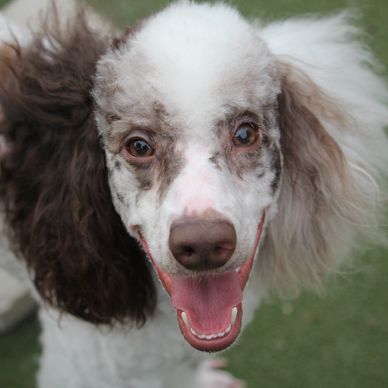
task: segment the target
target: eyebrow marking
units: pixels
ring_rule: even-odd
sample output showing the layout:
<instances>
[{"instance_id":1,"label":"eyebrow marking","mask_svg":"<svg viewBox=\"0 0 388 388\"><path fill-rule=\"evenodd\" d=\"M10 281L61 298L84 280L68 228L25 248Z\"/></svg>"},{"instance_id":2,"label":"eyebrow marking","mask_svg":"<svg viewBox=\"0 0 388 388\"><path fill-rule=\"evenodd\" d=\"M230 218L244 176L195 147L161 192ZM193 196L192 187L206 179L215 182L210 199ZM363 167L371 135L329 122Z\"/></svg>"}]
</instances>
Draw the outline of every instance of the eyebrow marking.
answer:
<instances>
[{"instance_id":1,"label":"eyebrow marking","mask_svg":"<svg viewBox=\"0 0 388 388\"><path fill-rule=\"evenodd\" d=\"M121 117L114 113L110 112L104 112L104 117L108 124L112 124L115 121L121 120Z\"/></svg>"}]
</instances>

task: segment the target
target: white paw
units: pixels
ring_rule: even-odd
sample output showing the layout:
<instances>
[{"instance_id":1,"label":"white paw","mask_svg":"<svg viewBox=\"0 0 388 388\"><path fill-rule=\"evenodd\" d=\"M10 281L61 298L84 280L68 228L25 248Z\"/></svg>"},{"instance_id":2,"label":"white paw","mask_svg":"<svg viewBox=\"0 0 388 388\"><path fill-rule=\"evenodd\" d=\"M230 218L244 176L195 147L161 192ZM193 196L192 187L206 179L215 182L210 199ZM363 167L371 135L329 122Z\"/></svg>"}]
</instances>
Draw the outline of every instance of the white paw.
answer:
<instances>
[{"instance_id":1,"label":"white paw","mask_svg":"<svg viewBox=\"0 0 388 388\"><path fill-rule=\"evenodd\" d=\"M218 369L223 368L227 365L226 360L222 359L210 359L212 360L207 360L202 363L199 368L199 383L198 388L246 388L246 384L242 381L235 378L229 373L223 370Z\"/></svg>"}]
</instances>

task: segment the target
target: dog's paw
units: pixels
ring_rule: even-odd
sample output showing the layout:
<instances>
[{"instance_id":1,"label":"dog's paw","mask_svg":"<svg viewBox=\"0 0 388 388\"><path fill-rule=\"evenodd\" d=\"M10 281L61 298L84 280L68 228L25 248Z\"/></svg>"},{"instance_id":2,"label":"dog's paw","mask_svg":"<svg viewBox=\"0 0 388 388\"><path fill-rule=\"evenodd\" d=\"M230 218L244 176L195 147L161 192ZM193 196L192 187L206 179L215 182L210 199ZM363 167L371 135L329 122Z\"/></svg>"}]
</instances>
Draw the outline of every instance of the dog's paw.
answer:
<instances>
[{"instance_id":1,"label":"dog's paw","mask_svg":"<svg viewBox=\"0 0 388 388\"><path fill-rule=\"evenodd\" d=\"M222 359L210 359L212 360L207 360L202 363L199 369L199 383L198 388L246 388L246 384L242 381L235 378L229 373L225 371L220 369L226 367L226 360Z\"/></svg>"}]
</instances>

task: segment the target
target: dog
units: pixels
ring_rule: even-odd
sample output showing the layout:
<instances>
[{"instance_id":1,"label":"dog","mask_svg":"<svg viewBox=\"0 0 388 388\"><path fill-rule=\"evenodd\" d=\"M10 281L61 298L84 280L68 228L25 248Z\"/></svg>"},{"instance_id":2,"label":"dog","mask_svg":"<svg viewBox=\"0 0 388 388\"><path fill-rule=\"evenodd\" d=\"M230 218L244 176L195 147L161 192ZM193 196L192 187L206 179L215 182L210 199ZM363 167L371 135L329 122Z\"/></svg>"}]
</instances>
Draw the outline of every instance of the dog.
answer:
<instances>
[{"instance_id":1,"label":"dog","mask_svg":"<svg viewBox=\"0 0 388 388\"><path fill-rule=\"evenodd\" d=\"M263 298L270 293L292 296L302 288L321 288L328 273L335 272L362 240L376 241L383 172L387 162L388 145L383 128L388 124L388 90L372 68L375 62L369 51L357 39L358 32L346 13L324 18L293 19L267 24L245 20L235 9L222 3L203 4L181 1L139 22L119 36L93 30L82 10L65 24L54 10L41 32L21 38L11 32L1 47L0 90L2 151L0 193L4 223L3 250L27 271L33 293L41 305L42 353L38 382L40 388L81 388L241 387L245 384L217 368L221 362L205 358L207 353L222 351L233 344Z\"/></svg>"}]
</instances>

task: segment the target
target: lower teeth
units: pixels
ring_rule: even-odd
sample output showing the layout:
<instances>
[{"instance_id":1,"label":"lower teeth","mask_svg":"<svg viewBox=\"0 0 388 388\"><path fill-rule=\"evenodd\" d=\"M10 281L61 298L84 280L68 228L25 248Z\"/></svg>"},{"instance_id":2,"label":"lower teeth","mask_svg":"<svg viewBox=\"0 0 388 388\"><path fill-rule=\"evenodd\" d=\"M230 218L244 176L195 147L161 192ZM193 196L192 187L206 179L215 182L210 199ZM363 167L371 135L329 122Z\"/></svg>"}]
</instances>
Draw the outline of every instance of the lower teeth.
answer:
<instances>
[{"instance_id":1,"label":"lower teeth","mask_svg":"<svg viewBox=\"0 0 388 388\"><path fill-rule=\"evenodd\" d=\"M231 331L232 327L236 320L238 311L237 307L233 307L232 310L231 317L231 321L230 323L224 332L217 333L211 334L201 334L197 333L190 325L186 311L181 313L181 317L187 328L190 329L191 334L192 334L199 339L206 340L211 340L224 337L225 336Z\"/></svg>"}]
</instances>

